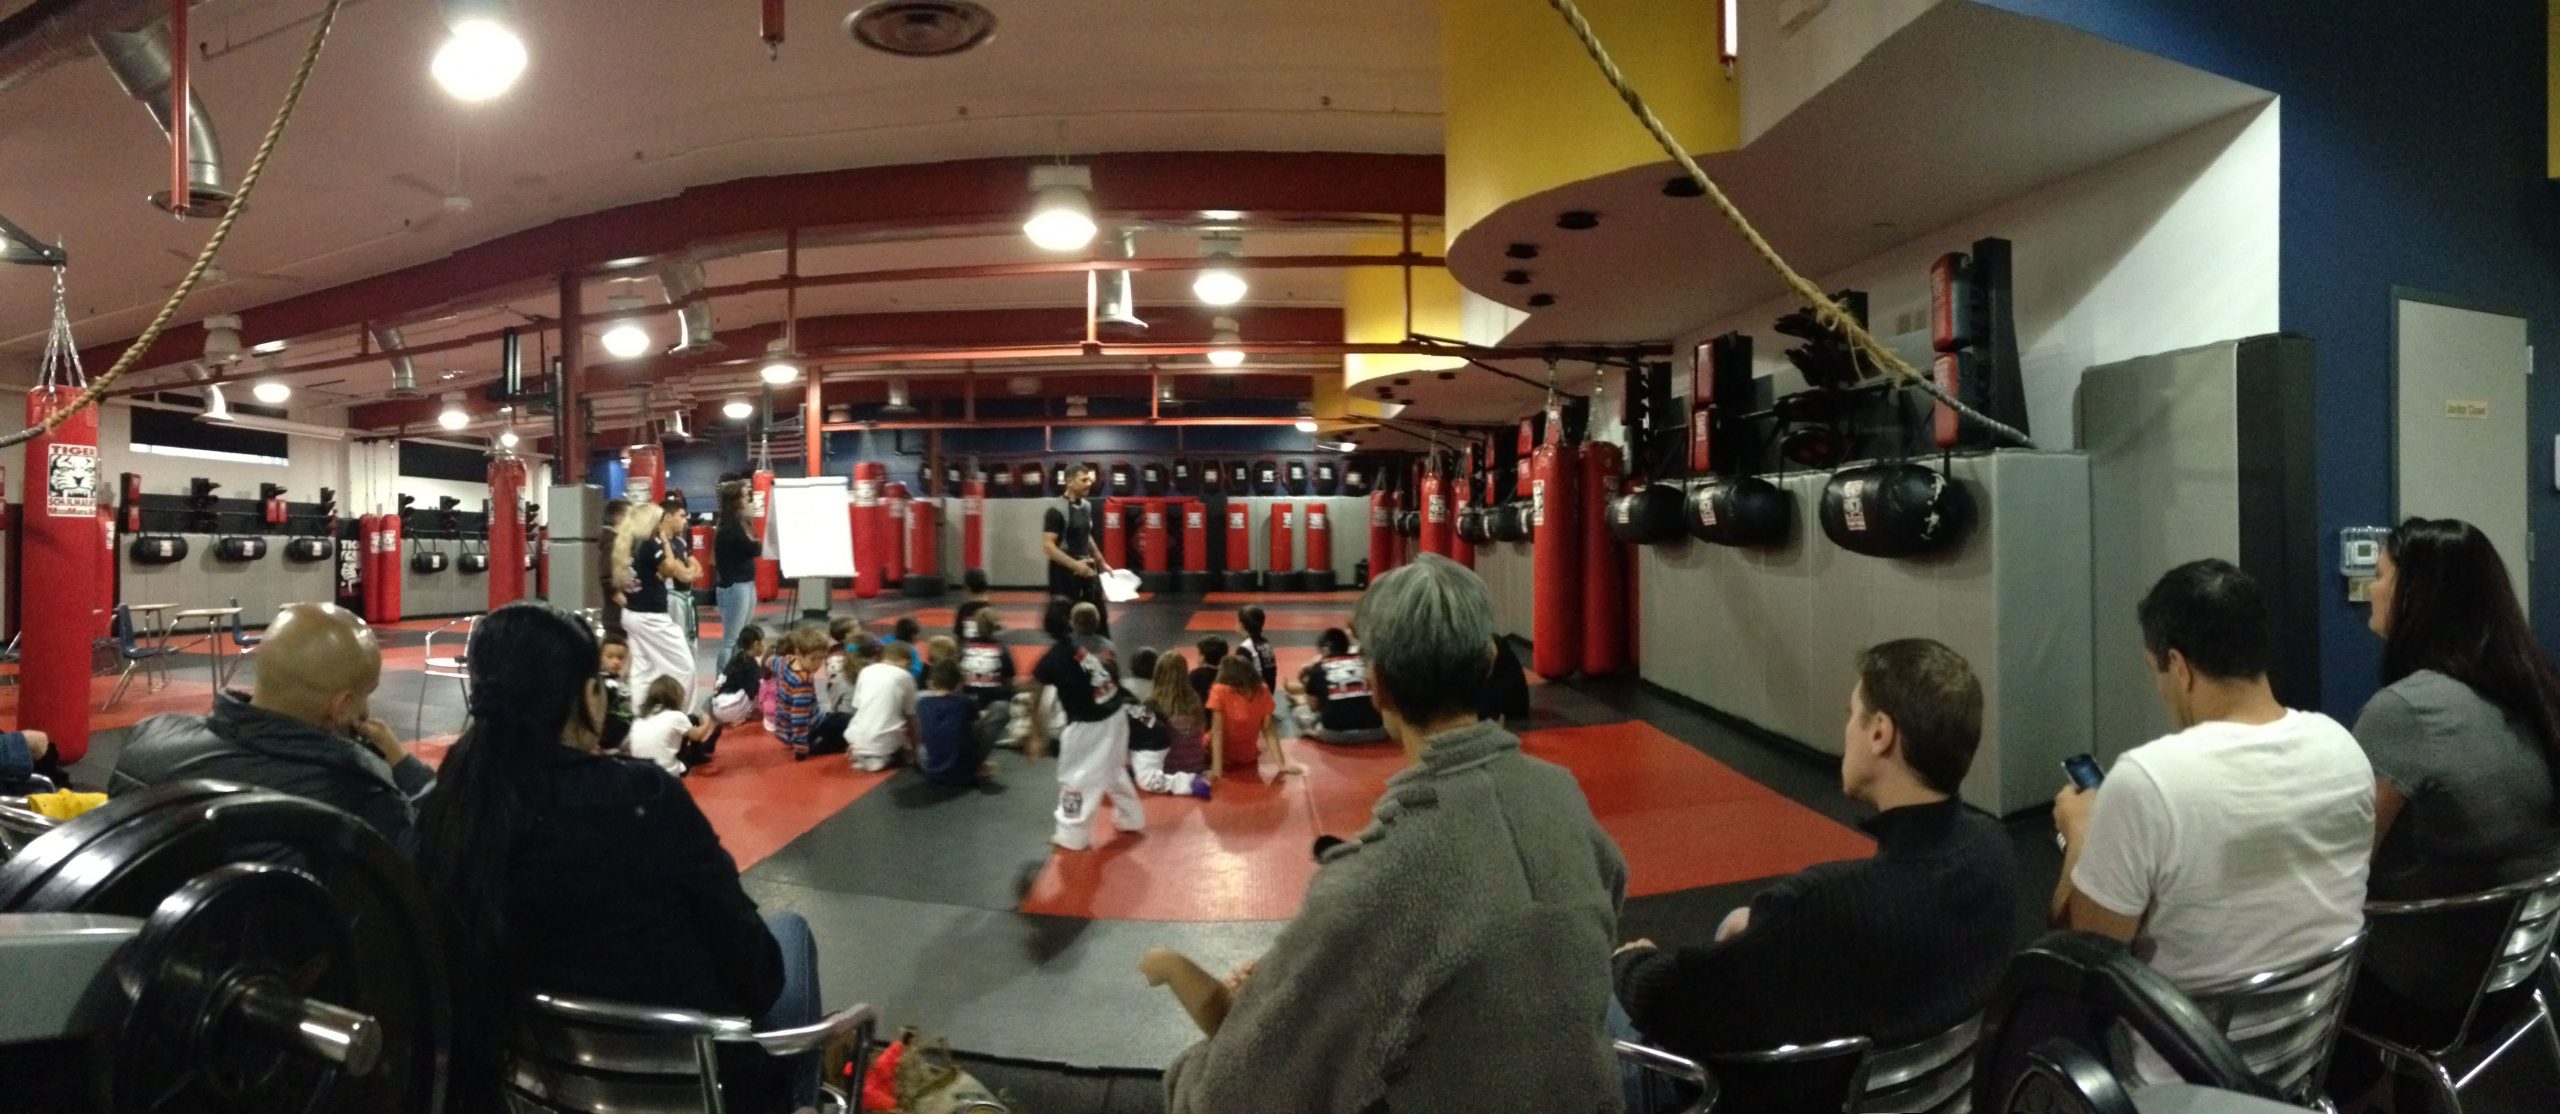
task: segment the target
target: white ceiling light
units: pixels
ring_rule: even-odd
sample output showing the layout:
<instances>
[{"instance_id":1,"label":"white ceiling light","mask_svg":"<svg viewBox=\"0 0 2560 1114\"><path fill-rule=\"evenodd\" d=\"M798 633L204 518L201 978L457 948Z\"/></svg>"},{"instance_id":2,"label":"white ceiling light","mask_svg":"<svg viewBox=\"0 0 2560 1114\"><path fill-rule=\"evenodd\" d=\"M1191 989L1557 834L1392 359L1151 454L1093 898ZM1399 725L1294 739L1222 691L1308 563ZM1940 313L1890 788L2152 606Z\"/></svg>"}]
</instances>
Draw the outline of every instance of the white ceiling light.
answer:
<instances>
[{"instance_id":1,"label":"white ceiling light","mask_svg":"<svg viewBox=\"0 0 2560 1114\"><path fill-rule=\"evenodd\" d=\"M633 359L646 353L651 346L651 336L636 318L624 317L607 328L601 338L603 347L609 355L617 359ZM613 313L624 313L638 310L641 304L637 297L629 295L614 295L608 300Z\"/></svg>"},{"instance_id":2,"label":"white ceiling light","mask_svg":"<svg viewBox=\"0 0 2560 1114\"><path fill-rule=\"evenodd\" d=\"M764 383L777 386L786 385L795 381L800 377L801 372L798 366L788 358L774 358L760 369L760 377Z\"/></svg>"},{"instance_id":3,"label":"white ceiling light","mask_svg":"<svg viewBox=\"0 0 2560 1114\"><path fill-rule=\"evenodd\" d=\"M1084 250L1098 232L1089 198L1091 175L1088 166L1042 165L1031 169L1030 184L1035 194L1031 213L1022 226L1025 234L1039 249L1056 252Z\"/></svg>"},{"instance_id":4,"label":"white ceiling light","mask_svg":"<svg viewBox=\"0 0 2560 1114\"><path fill-rule=\"evenodd\" d=\"M253 395L259 403L273 405L284 404L292 395L291 386L279 381L268 380L257 383L253 388Z\"/></svg>"},{"instance_id":5,"label":"white ceiling light","mask_svg":"<svg viewBox=\"0 0 2560 1114\"><path fill-rule=\"evenodd\" d=\"M217 364L227 364L238 360L243 352L240 334L241 320L237 315L221 314L206 317L202 322L204 333L204 360Z\"/></svg>"},{"instance_id":6,"label":"white ceiling light","mask_svg":"<svg viewBox=\"0 0 2560 1114\"><path fill-rule=\"evenodd\" d=\"M1299 431L1305 433L1315 433L1318 427L1316 420L1310 417L1302 417L1296 421L1295 428Z\"/></svg>"},{"instance_id":7,"label":"white ceiling light","mask_svg":"<svg viewBox=\"0 0 2560 1114\"><path fill-rule=\"evenodd\" d=\"M1194 294L1202 303L1213 306L1233 305L1242 300L1248 292L1248 283L1238 270L1214 263L1197 274L1192 287ZM1212 234L1203 237L1203 252L1214 261L1223 260L1231 261L1242 254L1241 238L1230 234Z\"/></svg>"},{"instance_id":8,"label":"white ceiling light","mask_svg":"<svg viewBox=\"0 0 2560 1114\"><path fill-rule=\"evenodd\" d=\"M753 403L744 399L734 399L727 402L723 408L724 415L730 419L743 421L751 417L755 408Z\"/></svg>"},{"instance_id":9,"label":"white ceiling light","mask_svg":"<svg viewBox=\"0 0 2560 1114\"><path fill-rule=\"evenodd\" d=\"M450 431L459 431L469 423L469 415L462 409L462 396L457 393L444 396L444 406L438 417L438 422L441 427Z\"/></svg>"},{"instance_id":10,"label":"white ceiling light","mask_svg":"<svg viewBox=\"0 0 2560 1114\"><path fill-rule=\"evenodd\" d=\"M506 449L514 449L520 444L521 438L514 430L508 429L500 433L497 439L499 446Z\"/></svg>"},{"instance_id":11,"label":"white ceiling light","mask_svg":"<svg viewBox=\"0 0 2560 1114\"><path fill-rule=\"evenodd\" d=\"M501 17L506 5L485 0L447 0L449 36L433 57L430 73L449 96L466 103L486 102L506 92L522 75L530 61L524 41Z\"/></svg>"},{"instance_id":12,"label":"white ceiling light","mask_svg":"<svg viewBox=\"0 0 2560 1114\"><path fill-rule=\"evenodd\" d=\"M1233 318L1221 317L1213 321L1212 347L1206 355L1212 365L1221 368L1236 368L1245 361L1245 353L1240 349L1241 339L1238 324Z\"/></svg>"},{"instance_id":13,"label":"white ceiling light","mask_svg":"<svg viewBox=\"0 0 2560 1114\"><path fill-rule=\"evenodd\" d=\"M252 354L263 355L271 355L280 353L286 350L287 342L279 339L266 341L253 346L249 350Z\"/></svg>"}]
</instances>

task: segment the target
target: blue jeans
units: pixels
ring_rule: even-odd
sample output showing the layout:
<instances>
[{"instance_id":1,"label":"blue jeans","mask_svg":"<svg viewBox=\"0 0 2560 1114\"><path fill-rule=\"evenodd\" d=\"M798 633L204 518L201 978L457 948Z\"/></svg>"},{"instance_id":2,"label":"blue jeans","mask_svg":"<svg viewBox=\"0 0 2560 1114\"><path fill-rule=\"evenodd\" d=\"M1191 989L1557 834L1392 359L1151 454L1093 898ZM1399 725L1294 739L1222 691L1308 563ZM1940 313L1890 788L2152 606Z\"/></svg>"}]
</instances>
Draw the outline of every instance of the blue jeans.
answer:
<instances>
[{"instance_id":1,"label":"blue jeans","mask_svg":"<svg viewBox=\"0 0 2560 1114\"><path fill-rule=\"evenodd\" d=\"M800 913L786 911L769 914L765 923L780 949L784 976L782 989L771 1007L755 1024L760 1032L815 1024L822 1016L816 945L811 929ZM785 1059L792 1110L815 1105L819 1094L819 1056L812 1053Z\"/></svg>"},{"instance_id":2,"label":"blue jeans","mask_svg":"<svg viewBox=\"0 0 2560 1114\"><path fill-rule=\"evenodd\" d=\"M740 632L752 621L757 600L757 590L754 582L749 579L716 589L716 602L723 628L723 635L719 653L712 663L715 674L724 671L737 646Z\"/></svg>"},{"instance_id":3,"label":"blue jeans","mask_svg":"<svg viewBox=\"0 0 2560 1114\"><path fill-rule=\"evenodd\" d=\"M1683 1103L1694 1102L1697 1096L1693 1088L1676 1080L1646 1070L1621 1059L1620 1066L1624 1104L1628 1114L1654 1114L1679 1109ZM1605 1023L1610 1039L1650 1044L1636 1029L1624 1008L1612 993Z\"/></svg>"}]
</instances>

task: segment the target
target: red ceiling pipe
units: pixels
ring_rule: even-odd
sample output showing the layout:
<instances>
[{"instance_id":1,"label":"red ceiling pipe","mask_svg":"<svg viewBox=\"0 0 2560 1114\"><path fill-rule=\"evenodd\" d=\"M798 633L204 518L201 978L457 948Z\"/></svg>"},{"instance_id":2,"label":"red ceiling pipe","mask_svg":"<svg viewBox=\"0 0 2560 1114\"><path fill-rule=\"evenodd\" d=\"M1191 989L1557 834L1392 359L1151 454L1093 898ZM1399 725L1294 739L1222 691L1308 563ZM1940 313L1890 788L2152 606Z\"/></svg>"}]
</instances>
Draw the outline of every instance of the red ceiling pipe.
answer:
<instances>
[{"instance_id":1,"label":"red ceiling pipe","mask_svg":"<svg viewBox=\"0 0 2560 1114\"><path fill-rule=\"evenodd\" d=\"M786 37L785 20L785 0L762 0L760 19L760 37L767 49L769 60L777 59L779 49Z\"/></svg>"},{"instance_id":2,"label":"red ceiling pipe","mask_svg":"<svg viewBox=\"0 0 2560 1114\"><path fill-rule=\"evenodd\" d=\"M172 186L168 206L170 212L183 215L188 211L192 191L189 158L190 103L191 85L190 70L192 50L189 10L194 0L170 0L169 29L171 72L169 94Z\"/></svg>"},{"instance_id":3,"label":"red ceiling pipe","mask_svg":"<svg viewBox=\"0 0 2560 1114\"><path fill-rule=\"evenodd\" d=\"M1008 158L837 170L749 179L690 188L670 197L564 219L492 240L416 266L243 310L243 335L252 341L313 335L369 320L400 318L626 259L644 259L791 228L880 230L1016 223L1026 202L1023 173L1030 159ZM1092 155L1098 212L1113 214L1194 214L1203 209L1230 209L1256 215L1441 213L1445 183L1439 156L1324 152L1138 152ZM138 366L164 366L193 358L203 350L200 324L167 330ZM120 338L82 352L94 367L114 362L131 338Z\"/></svg>"}]
</instances>

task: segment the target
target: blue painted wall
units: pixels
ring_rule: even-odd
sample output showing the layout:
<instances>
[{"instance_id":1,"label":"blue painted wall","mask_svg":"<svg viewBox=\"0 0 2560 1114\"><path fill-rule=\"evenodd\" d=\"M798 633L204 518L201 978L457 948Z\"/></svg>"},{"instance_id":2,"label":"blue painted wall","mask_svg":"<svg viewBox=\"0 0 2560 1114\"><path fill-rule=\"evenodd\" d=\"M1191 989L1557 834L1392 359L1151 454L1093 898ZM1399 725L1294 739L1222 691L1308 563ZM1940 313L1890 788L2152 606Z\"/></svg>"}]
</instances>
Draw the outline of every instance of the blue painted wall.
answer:
<instances>
[{"instance_id":1,"label":"blue painted wall","mask_svg":"<svg viewBox=\"0 0 2560 1114\"><path fill-rule=\"evenodd\" d=\"M2410 287L2527 315L2536 351L2560 351L2560 192L2546 177L2545 0L2341 3L2323 0L1989 0L1994 6L2079 27L2111 40L2273 91L2281 97L2280 324L2311 338L2318 347L2319 518L2324 541L2346 526L2389 523L2394 506L2392 288ZM2536 374L2531 385L2530 525L2535 537L2533 611L2543 644L2560 652L2560 583L2548 574L2560 557L2560 496L2554 493L2550 444L2560 429L2560 376ZM2329 594L2320 614L2324 711L2351 717L2374 689L2380 646L2366 628L2366 609Z\"/></svg>"}]
</instances>

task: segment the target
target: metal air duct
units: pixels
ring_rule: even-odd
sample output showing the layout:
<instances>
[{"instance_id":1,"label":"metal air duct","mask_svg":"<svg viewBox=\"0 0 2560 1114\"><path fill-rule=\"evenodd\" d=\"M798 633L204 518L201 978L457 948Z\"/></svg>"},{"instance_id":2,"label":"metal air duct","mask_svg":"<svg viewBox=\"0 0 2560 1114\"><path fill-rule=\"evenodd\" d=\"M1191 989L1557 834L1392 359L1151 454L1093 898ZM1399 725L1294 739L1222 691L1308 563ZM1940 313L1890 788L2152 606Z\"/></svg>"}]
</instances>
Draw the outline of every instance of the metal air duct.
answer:
<instances>
[{"instance_id":1,"label":"metal air duct","mask_svg":"<svg viewBox=\"0 0 2560 1114\"><path fill-rule=\"evenodd\" d=\"M398 328L393 326L371 326L370 331L374 344L384 353L392 372L391 384L386 397L401 399L413 399L423 397L418 387L417 370L413 361L404 353L405 343Z\"/></svg>"},{"instance_id":2,"label":"metal air duct","mask_svg":"<svg viewBox=\"0 0 2560 1114\"><path fill-rule=\"evenodd\" d=\"M58 64L85 58L95 51L91 36L147 26L168 15L168 0L36 0L0 21L0 92L12 91Z\"/></svg>"},{"instance_id":3,"label":"metal air duct","mask_svg":"<svg viewBox=\"0 0 2560 1114\"><path fill-rule=\"evenodd\" d=\"M165 20L133 30L101 30L90 36L97 50L126 93L144 105L165 135L169 135L173 118L171 45ZM218 216L227 210L234 194L222 184L220 143L211 118L197 92L188 91L187 117L188 197L181 215L199 218ZM170 200L164 192L153 197L154 205L168 210Z\"/></svg>"},{"instance_id":4,"label":"metal air duct","mask_svg":"<svg viewBox=\"0 0 2560 1114\"><path fill-rule=\"evenodd\" d=\"M709 300L699 297L707 285L700 262L688 260L669 264L662 271L660 277L668 304L677 309L679 335L677 343L667 351L674 355L694 355L720 351L725 347L715 337L712 308Z\"/></svg>"},{"instance_id":5,"label":"metal air duct","mask_svg":"<svg viewBox=\"0 0 2560 1114\"><path fill-rule=\"evenodd\" d=\"M1135 314L1134 272L1127 269L1114 269L1104 273L1101 280L1102 285L1097 321L1098 327L1125 332L1144 332L1149 326ZM1123 229L1117 239L1116 259L1135 259L1135 230Z\"/></svg>"}]
</instances>

